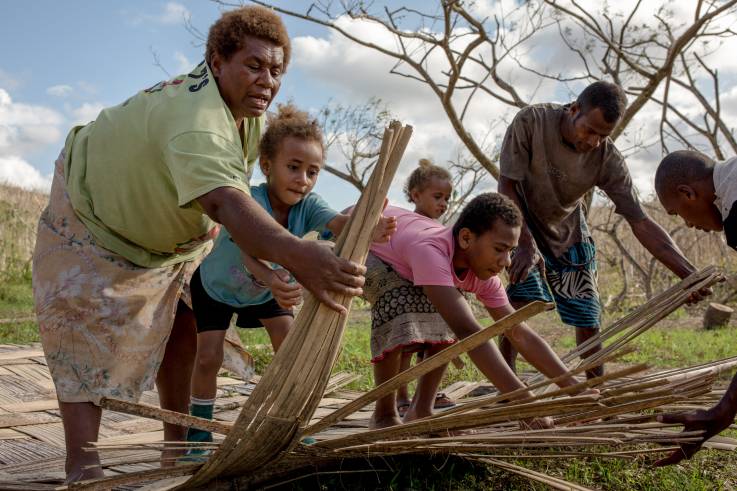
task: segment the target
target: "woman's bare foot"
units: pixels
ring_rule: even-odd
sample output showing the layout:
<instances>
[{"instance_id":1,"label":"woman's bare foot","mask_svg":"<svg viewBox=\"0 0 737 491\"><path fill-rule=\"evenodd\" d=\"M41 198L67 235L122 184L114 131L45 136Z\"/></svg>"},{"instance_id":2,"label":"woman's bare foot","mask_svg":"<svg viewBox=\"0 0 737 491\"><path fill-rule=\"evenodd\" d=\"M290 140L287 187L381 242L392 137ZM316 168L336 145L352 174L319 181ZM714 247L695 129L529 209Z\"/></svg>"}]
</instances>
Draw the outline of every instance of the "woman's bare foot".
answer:
<instances>
[{"instance_id":1,"label":"woman's bare foot","mask_svg":"<svg viewBox=\"0 0 737 491\"><path fill-rule=\"evenodd\" d=\"M92 467L79 469L79 468L68 472L65 479L65 484L70 484L78 481L82 481L92 479L96 479L105 477L102 468L100 466L96 466Z\"/></svg>"},{"instance_id":2,"label":"woman's bare foot","mask_svg":"<svg viewBox=\"0 0 737 491\"><path fill-rule=\"evenodd\" d=\"M399 418L398 414L378 415L374 412L371 417L369 421L369 429L373 430L376 429L386 428L396 426L402 424L402 420Z\"/></svg>"}]
</instances>

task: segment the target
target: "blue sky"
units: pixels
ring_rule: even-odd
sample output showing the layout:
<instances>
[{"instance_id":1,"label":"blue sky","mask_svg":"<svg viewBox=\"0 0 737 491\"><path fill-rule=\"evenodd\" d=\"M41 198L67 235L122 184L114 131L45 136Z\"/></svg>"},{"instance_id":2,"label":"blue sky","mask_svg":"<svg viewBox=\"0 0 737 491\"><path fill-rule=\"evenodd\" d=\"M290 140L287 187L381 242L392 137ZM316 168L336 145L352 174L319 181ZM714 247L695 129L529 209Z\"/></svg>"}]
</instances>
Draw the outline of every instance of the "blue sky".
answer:
<instances>
[{"instance_id":1,"label":"blue sky","mask_svg":"<svg viewBox=\"0 0 737 491\"><path fill-rule=\"evenodd\" d=\"M220 7L212 2L180 0L176 2L138 1L116 2L81 0L66 2L44 0L35 2L3 2L0 8L0 88L10 96L16 112L31 113L40 119L19 130L28 134L21 144L9 149L0 147L0 157L17 154L22 146L21 158L45 176L49 174L67 131L78 119L93 119L100 107L117 104L139 90L168 77L154 62L153 51L165 69L174 76L203 59L203 45L184 27L184 15L190 16L192 25L206 34L208 27L220 16ZM335 95L334 91L320 90L321 83L305 75L297 64L293 64L285 78L276 102L292 99L304 108L318 108ZM336 207L346 204L356 196L351 188L330 175L323 175L319 186L336 194ZM321 27L284 17L291 36L326 35ZM44 122L53 122L50 128L44 128Z\"/></svg>"},{"instance_id":2,"label":"blue sky","mask_svg":"<svg viewBox=\"0 0 737 491\"><path fill-rule=\"evenodd\" d=\"M0 180L26 186L48 187L52 164L71 125L93 120L101 108L119 103L132 94L168 77L154 62L154 53L172 76L188 70L203 58L203 45L185 27L185 15L203 35L222 12L216 3L205 0L131 0L123 2L80 0L61 1L39 0L32 2L8 1L0 3ZM306 110L316 110L331 100L346 105L360 105L373 96L381 97L395 117L414 126L415 131L389 195L393 203L407 206L401 191L402 183L421 157L444 165L463 149L436 97L424 84L388 73L394 62L383 55L350 42L333 31L308 22L284 16L293 44L293 57L276 102L291 100ZM531 39L520 54L528 65L571 73L580 70L579 62L561 42L556 30L548 30ZM499 143L515 110L489 98L475 99L465 125L477 137L487 136L491 147ZM531 102L569 102L585 83L540 83L538 78L512 64L506 75L525 99ZM732 54L737 47L737 37L731 38L709 59L720 72L723 116L731 127L737 119L737 60ZM634 182L644 195L652 191L652 175L660 157L659 146L650 144L627 157ZM616 143L623 149L630 147L633 138L646 144L656 142L660 108L649 103L638 115L623 139ZM323 171L316 190L337 208L354 202L358 195L351 186ZM373 24L344 20L342 25L358 36L386 46L395 46L393 38ZM472 5L479 16L492 18L501 9L513 9L519 0L478 0ZM278 0L279 4L304 12L310 1ZM672 4L684 21L694 14L685 2ZM686 101L682 109L700 119L700 108ZM430 70L439 73L445 63L438 58L430 58ZM328 155L328 162L340 167L342 157L333 150ZM488 178L479 191L496 190L496 184ZM625 8L636 0L621 0L614 8ZM643 12L641 22L650 22L653 15ZM430 2L408 1L426 7Z\"/></svg>"}]
</instances>

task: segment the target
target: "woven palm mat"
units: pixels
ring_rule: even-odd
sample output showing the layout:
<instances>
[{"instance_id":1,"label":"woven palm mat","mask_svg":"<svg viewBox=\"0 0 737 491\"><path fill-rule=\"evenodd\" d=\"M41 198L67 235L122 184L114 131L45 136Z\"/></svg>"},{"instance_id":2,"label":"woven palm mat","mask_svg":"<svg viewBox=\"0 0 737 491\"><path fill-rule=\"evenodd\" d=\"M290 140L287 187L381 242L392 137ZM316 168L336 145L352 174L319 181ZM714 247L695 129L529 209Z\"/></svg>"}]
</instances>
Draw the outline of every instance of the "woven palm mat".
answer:
<instances>
[{"instance_id":1,"label":"woven palm mat","mask_svg":"<svg viewBox=\"0 0 737 491\"><path fill-rule=\"evenodd\" d=\"M26 346L0 345L0 489L56 489L64 480L64 434L52 380L39 345ZM156 443L163 439L162 422L104 409L101 423L99 444L104 445L128 445ZM228 423L235 420L243 403L260 378L254 375L248 382L222 375L218 380L218 395L214 419ZM101 454L106 475L158 468L160 451L139 448L134 450L106 451ZM331 378L331 395L323 399L316 417L330 412L361 394L353 391L339 391L342 387L354 380L349 374L341 373ZM364 410L336 427L333 435L341 436L341 427L366 427L370 413ZM158 406L158 395L154 390L144 393L141 402Z\"/></svg>"},{"instance_id":2,"label":"woven palm mat","mask_svg":"<svg viewBox=\"0 0 737 491\"><path fill-rule=\"evenodd\" d=\"M0 489L56 489L64 480L64 434L53 385L40 345L27 346L0 345ZM136 445L155 444L163 439L162 422L104 409L101 422L99 445ZM218 394L214 417L216 421L233 422L237 417L241 407L260 378L256 375L247 382L234 378L223 376L218 378ZM102 452L102 463L107 475L159 468L160 451L141 449ZM351 374L339 373L331 378L327 392L314 416L315 422L363 393L341 389L357 378ZM366 429L372 406L368 406L318 436L320 440L344 436L360 429ZM461 381L449 387L445 392L451 397L463 397L482 384ZM140 402L158 406L157 391L147 391Z\"/></svg>"},{"instance_id":3,"label":"woven palm mat","mask_svg":"<svg viewBox=\"0 0 737 491\"><path fill-rule=\"evenodd\" d=\"M64 480L64 439L62 423L50 376L39 346L0 345L0 490L49 490L58 488ZM101 424L99 442L103 467L107 476L114 476L159 468L160 443L163 438L162 422L151 419L104 409ZM251 393L260 377L254 376L247 382L222 375L218 380L218 393L214 417L217 422L234 422L244 402ZM316 422L364 393L344 389L355 377L344 372L333 376L311 423ZM373 405L371 404L315 435L318 442L344 438L366 431ZM487 383L471 382L457 382L445 388L444 392L461 405L472 402L485 394L497 392ZM737 450L737 441L717 436L708 446L725 450ZM158 394L154 391L145 392L140 402L158 406ZM115 486L123 490L140 488L143 484ZM216 434L216 443L223 438ZM712 401L692 401L704 403Z\"/></svg>"},{"instance_id":4,"label":"woven palm mat","mask_svg":"<svg viewBox=\"0 0 737 491\"><path fill-rule=\"evenodd\" d=\"M36 490L55 489L64 482L64 434L53 384L40 346L0 345L0 489ZM101 423L99 444L107 446L141 444L139 448L128 450L108 450L101 453L102 461L106 476L158 468L160 451L156 449L146 450L145 444L155 444L163 439L162 422L104 409ZM218 394L214 417L215 421L234 422L243 404L260 378L254 375L248 382L222 375L218 380ZM313 417L313 423L363 393L342 389L357 377L350 374L337 373L331 379L326 393ZM318 440L342 437L367 428L372 408L371 404L318 435ZM479 390L488 389L488 383L457 382L444 390L450 398L460 399ZM141 402L158 406L157 391L144 392Z\"/></svg>"}]
</instances>

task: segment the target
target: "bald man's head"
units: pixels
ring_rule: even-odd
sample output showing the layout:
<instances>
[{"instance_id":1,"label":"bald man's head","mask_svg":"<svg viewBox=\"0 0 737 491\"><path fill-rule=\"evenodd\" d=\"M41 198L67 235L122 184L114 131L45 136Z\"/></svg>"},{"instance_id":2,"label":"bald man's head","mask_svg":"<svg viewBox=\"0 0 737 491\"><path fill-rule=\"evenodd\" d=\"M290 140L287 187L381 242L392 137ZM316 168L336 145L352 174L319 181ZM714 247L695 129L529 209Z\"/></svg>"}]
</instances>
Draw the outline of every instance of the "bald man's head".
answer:
<instances>
[{"instance_id":1,"label":"bald man's head","mask_svg":"<svg viewBox=\"0 0 737 491\"><path fill-rule=\"evenodd\" d=\"M713 173L714 161L704 154L693 150L681 150L670 153L660 162L655 175L655 190L658 195L675 191L678 185L689 184L706 179L712 178Z\"/></svg>"},{"instance_id":2,"label":"bald man's head","mask_svg":"<svg viewBox=\"0 0 737 491\"><path fill-rule=\"evenodd\" d=\"M669 214L681 216L688 227L694 227L706 231L722 230L723 226L721 214L714 204L715 199L713 178L714 162L711 158L699 152L691 150L681 150L669 154L660 162L655 175L655 190L661 203Z\"/></svg>"}]
</instances>

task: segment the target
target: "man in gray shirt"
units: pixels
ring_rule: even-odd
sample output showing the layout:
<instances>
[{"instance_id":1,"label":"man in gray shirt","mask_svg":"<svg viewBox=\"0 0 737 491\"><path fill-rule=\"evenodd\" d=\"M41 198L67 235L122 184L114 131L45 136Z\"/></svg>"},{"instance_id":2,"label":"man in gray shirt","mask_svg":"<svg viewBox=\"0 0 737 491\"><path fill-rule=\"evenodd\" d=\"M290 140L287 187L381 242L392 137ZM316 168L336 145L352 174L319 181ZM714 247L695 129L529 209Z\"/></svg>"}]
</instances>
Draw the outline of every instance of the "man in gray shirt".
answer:
<instances>
[{"instance_id":1,"label":"man in gray shirt","mask_svg":"<svg viewBox=\"0 0 737 491\"><path fill-rule=\"evenodd\" d=\"M620 120L626 105L626 97L620 86L606 82L594 82L582 91L575 102L566 105L550 104L531 105L520 110L507 130L500 155L500 169L499 192L508 196L522 209L525 221L518 246L509 269L510 284L507 291L511 303L516 309L534 300L554 301L562 322L576 328L576 340L579 345L599 332L601 307L597 285L595 247L584 216L583 197L597 185L614 203L615 211L626 219L638 241L653 255L681 279L696 271L666 232L644 212L636 195L625 161L609 137ZM517 352L506 338L501 339L500 348L513 370ZM602 365L587 372L588 377L604 374ZM584 354L585 358L601 349L600 343Z\"/></svg>"}]
</instances>

